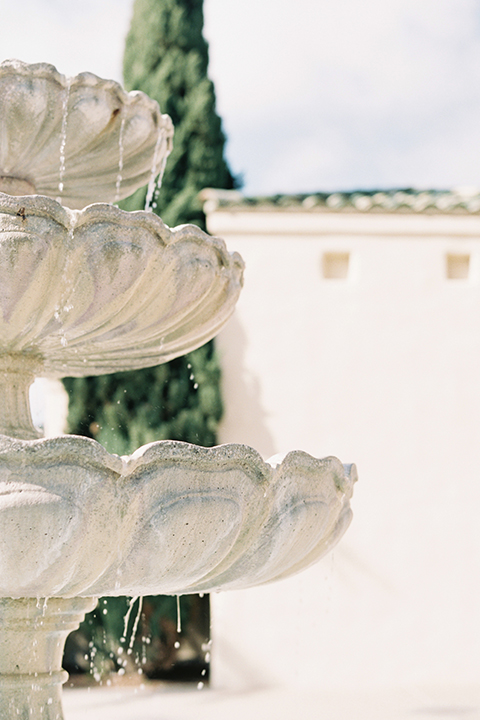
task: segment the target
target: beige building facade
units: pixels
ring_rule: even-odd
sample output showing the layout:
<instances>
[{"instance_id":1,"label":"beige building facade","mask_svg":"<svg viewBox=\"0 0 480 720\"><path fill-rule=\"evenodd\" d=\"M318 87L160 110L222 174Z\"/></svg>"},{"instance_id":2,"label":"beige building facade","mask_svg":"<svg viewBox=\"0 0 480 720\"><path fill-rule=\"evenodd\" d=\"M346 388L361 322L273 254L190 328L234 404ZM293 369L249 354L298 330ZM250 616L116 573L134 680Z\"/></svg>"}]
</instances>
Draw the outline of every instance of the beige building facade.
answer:
<instances>
[{"instance_id":1,"label":"beige building facade","mask_svg":"<svg viewBox=\"0 0 480 720\"><path fill-rule=\"evenodd\" d=\"M216 686L249 687L292 683L330 689L478 684L480 665L480 483L477 470L480 456L480 201L476 193L465 190L454 193L396 193L316 195L260 201L247 200L236 193L203 191L209 232L224 238L230 250L240 251L246 263L245 285L233 318L218 338L226 410L220 441L251 444L266 457L299 448L319 457L333 455L358 465L359 479L352 502L354 521L333 554L294 579L246 591L219 594L213 597L213 676Z\"/></svg>"}]
</instances>

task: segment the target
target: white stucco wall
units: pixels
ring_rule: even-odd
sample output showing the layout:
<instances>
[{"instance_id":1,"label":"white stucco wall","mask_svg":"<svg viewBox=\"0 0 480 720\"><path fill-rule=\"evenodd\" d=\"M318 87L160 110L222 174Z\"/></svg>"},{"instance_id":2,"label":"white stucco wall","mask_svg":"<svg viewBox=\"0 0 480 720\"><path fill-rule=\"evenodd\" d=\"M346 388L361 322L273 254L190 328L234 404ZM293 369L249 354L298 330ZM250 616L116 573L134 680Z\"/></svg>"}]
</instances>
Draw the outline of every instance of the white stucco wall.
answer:
<instances>
[{"instance_id":1,"label":"white stucco wall","mask_svg":"<svg viewBox=\"0 0 480 720\"><path fill-rule=\"evenodd\" d=\"M226 410L220 441L248 443L266 456L291 449L303 449L317 456L336 455L344 462L356 462L360 478L353 497L354 522L332 555L298 577L262 588L213 596L213 678L216 685L247 686L291 682L329 688L379 685L477 683L480 669L480 484L478 469L480 456L480 218L470 215L382 214L347 212L232 210L216 209L207 204L209 232L225 238L230 250L239 250L246 262L245 286L234 317L216 341L222 361ZM327 279L322 276L322 257L325 252L349 252L350 262L348 279ZM469 279L446 279L446 254L470 255Z\"/></svg>"}]
</instances>

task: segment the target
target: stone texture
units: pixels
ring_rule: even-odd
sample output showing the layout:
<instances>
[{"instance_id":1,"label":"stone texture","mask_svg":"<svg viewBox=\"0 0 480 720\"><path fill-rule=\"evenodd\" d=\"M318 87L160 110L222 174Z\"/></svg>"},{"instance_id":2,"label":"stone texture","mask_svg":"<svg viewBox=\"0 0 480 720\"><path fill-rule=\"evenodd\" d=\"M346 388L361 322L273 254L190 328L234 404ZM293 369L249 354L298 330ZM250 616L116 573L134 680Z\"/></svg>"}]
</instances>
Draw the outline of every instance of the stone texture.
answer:
<instances>
[{"instance_id":1,"label":"stone texture","mask_svg":"<svg viewBox=\"0 0 480 720\"><path fill-rule=\"evenodd\" d=\"M241 288L243 265L240 255L227 253L223 241L208 236L195 226L187 225L171 230L153 213L141 212L127 213L111 205L96 204L79 211L71 211L53 200L40 196L16 198L0 193L0 354L35 356L38 360L37 374L52 377L93 375L157 365L199 347L215 335L232 313Z\"/></svg>"},{"instance_id":2,"label":"stone texture","mask_svg":"<svg viewBox=\"0 0 480 720\"><path fill-rule=\"evenodd\" d=\"M81 208L93 202L114 202L128 196L163 171L165 161L172 148L173 127L169 116L161 114L157 103L141 92L127 93L117 82L102 79L90 73L82 73L73 78L67 78L46 62L31 65L15 60L0 62L0 191L16 195L37 193L61 200L63 204L73 208Z\"/></svg>"},{"instance_id":3,"label":"stone texture","mask_svg":"<svg viewBox=\"0 0 480 720\"><path fill-rule=\"evenodd\" d=\"M41 718L45 720L59 720L63 717L61 703L61 686L69 676L62 669L63 645L69 633L78 627L85 614L95 608L96 600L91 598L58 599L30 598L15 600L1 598L0 603L0 717L4 720L25 720L29 718Z\"/></svg>"},{"instance_id":4,"label":"stone texture","mask_svg":"<svg viewBox=\"0 0 480 720\"><path fill-rule=\"evenodd\" d=\"M146 212L126 213L111 205L97 204L73 211L56 201L77 209L92 200L117 201L156 177L171 148L172 124L143 93L125 93L117 84L86 73L68 80L48 64L0 63L0 192L0 223L0 599L0 715L3 720L61 719L60 686L67 679L60 666L64 639L100 595L179 594L253 586L289 576L312 564L336 543L352 519L349 503L356 477L355 466L344 466L335 458L316 459L302 452L289 453L281 462L268 464L250 447L232 444L209 449L167 440L145 446L129 457L113 456L93 440L72 436L36 440L29 410L28 389L35 375L54 377L101 374L159 364L192 350L213 337L231 315L242 284L243 261L237 254L228 255L223 242L187 225L171 230L156 216Z\"/></svg>"},{"instance_id":5,"label":"stone texture","mask_svg":"<svg viewBox=\"0 0 480 720\"><path fill-rule=\"evenodd\" d=\"M345 467L335 458L315 459L303 452L290 453L274 468L249 447L234 445L205 448L167 440L142 447L130 457L112 456L94 440L73 436L24 442L0 435L0 523L4 531L0 536L0 597L64 597L83 596L177 594L245 587L272 581L300 571L324 555L346 530L351 518L349 502L356 477L355 467Z\"/></svg>"}]
</instances>

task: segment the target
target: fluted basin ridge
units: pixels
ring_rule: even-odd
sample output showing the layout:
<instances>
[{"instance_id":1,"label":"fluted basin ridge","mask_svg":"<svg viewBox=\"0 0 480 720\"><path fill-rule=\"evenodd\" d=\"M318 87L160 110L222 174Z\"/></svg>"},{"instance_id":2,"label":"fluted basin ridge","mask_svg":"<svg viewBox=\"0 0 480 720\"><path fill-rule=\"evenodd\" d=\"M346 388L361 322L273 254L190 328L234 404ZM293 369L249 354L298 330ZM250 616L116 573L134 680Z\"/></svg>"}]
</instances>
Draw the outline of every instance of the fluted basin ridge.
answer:
<instances>
[{"instance_id":1,"label":"fluted basin ridge","mask_svg":"<svg viewBox=\"0 0 480 720\"><path fill-rule=\"evenodd\" d=\"M151 594L177 594L246 587L285 577L307 567L328 551L348 527L351 516L349 503L356 475L354 466L344 466L335 458L316 459L303 452L290 452L279 466L273 467L248 446L232 445L205 448L174 441L161 441L142 447L129 457L112 456L94 440L73 436L27 441L0 436L0 515L4 532L0 538L0 597L60 597Z\"/></svg>"},{"instance_id":2,"label":"fluted basin ridge","mask_svg":"<svg viewBox=\"0 0 480 720\"><path fill-rule=\"evenodd\" d=\"M91 73L83 73L68 79L48 63L29 64L16 60L5 60L0 66L0 190L14 195L39 194L61 199L62 203L73 208L81 208L94 202L115 202L130 195L137 189L147 184L157 175L162 173L166 159L172 148L173 126L169 117L161 114L158 103L139 91L127 93L116 81L102 79Z\"/></svg>"},{"instance_id":3,"label":"fluted basin ridge","mask_svg":"<svg viewBox=\"0 0 480 720\"><path fill-rule=\"evenodd\" d=\"M108 204L93 204L80 211L70 210L51 199L41 196L12 197L0 192L0 355L29 355L38 358L38 374L55 377L93 375L156 365L193 350L212 338L232 314L242 283L243 263L238 253L229 254L222 240L208 236L194 225L184 225L170 230L155 214L141 211L128 213Z\"/></svg>"}]
</instances>

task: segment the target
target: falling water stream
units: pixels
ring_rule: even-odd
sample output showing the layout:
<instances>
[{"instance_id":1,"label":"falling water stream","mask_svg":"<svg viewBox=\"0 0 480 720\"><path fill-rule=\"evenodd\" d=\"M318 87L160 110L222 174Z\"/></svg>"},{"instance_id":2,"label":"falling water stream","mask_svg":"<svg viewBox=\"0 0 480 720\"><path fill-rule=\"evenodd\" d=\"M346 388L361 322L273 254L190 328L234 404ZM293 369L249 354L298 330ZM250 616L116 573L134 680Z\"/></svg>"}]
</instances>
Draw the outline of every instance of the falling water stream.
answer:
<instances>
[{"instance_id":1,"label":"falling water stream","mask_svg":"<svg viewBox=\"0 0 480 720\"><path fill-rule=\"evenodd\" d=\"M118 203L120 199L120 193L121 185L123 177L122 177L124 157L124 140L125 120L124 116L121 121L119 136L119 157L118 172L116 180L116 191L114 201L114 203Z\"/></svg>"},{"instance_id":2,"label":"falling water stream","mask_svg":"<svg viewBox=\"0 0 480 720\"><path fill-rule=\"evenodd\" d=\"M151 212L154 206L153 201L154 197L160 189L162 176L165 169L167 157L165 152L161 153L163 157L159 167L158 166L158 160L161 148L163 151L166 140L162 128L160 128L158 132L154 153L150 178L148 185L144 209Z\"/></svg>"},{"instance_id":3,"label":"falling water stream","mask_svg":"<svg viewBox=\"0 0 480 720\"><path fill-rule=\"evenodd\" d=\"M181 620L180 599L180 595L176 595L176 599L177 619L177 625L176 629L178 634L182 633L181 632Z\"/></svg>"},{"instance_id":4,"label":"falling water stream","mask_svg":"<svg viewBox=\"0 0 480 720\"><path fill-rule=\"evenodd\" d=\"M137 614L132 629L128 646L128 654L132 654L136 635L142 611L143 603L143 597L139 596L135 596L130 600L128 609L124 618L124 631L121 640L122 642L126 642L128 631L128 627L132 611L135 604L138 600Z\"/></svg>"},{"instance_id":5,"label":"falling water stream","mask_svg":"<svg viewBox=\"0 0 480 720\"><path fill-rule=\"evenodd\" d=\"M68 106L69 102L72 78L68 78L65 90L62 108L61 142L60 143L60 157L59 180L58 186L59 196L56 201L61 202L61 198L64 188L64 180L66 164L65 152L67 135Z\"/></svg>"}]
</instances>

